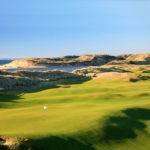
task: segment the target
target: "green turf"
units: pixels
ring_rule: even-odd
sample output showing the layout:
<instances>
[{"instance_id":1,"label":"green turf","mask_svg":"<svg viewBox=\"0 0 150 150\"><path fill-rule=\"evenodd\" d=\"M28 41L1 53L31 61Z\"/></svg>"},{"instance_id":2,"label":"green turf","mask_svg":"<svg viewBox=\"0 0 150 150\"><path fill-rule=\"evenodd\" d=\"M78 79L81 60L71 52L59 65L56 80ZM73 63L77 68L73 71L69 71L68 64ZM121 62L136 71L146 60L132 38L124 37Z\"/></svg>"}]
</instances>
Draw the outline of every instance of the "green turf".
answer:
<instances>
[{"instance_id":1,"label":"green turf","mask_svg":"<svg viewBox=\"0 0 150 150\"><path fill-rule=\"evenodd\" d=\"M59 85L38 90L22 94L14 93L8 94L0 94L0 134L10 136L26 137L31 139L25 143L21 144L20 149L27 149L26 146L30 146L34 149L43 150L113 150L149 150L150 148L150 81L126 82L128 81L95 81L91 80L83 83L73 84ZM43 106L47 106L47 110L43 110Z\"/></svg>"}]
</instances>

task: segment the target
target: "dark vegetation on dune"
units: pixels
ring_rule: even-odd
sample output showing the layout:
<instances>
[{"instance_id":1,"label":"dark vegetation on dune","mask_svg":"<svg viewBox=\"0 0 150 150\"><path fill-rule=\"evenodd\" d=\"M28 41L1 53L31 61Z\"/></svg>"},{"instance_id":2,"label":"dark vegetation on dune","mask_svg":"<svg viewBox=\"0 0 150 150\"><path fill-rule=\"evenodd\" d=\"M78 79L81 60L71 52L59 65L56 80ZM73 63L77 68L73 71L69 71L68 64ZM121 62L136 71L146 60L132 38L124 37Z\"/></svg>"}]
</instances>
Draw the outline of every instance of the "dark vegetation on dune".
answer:
<instances>
[{"instance_id":1,"label":"dark vegetation on dune","mask_svg":"<svg viewBox=\"0 0 150 150\"><path fill-rule=\"evenodd\" d=\"M22 70L13 72L4 71L0 71L0 91L4 91L9 90L13 91L18 90L30 90L38 87L39 88L48 85L48 86L53 85L55 85L59 83L74 82L75 80L78 84L78 80L79 82L83 82L90 79L91 78L80 75L67 72L63 71L56 70L52 71L27 71Z\"/></svg>"}]
</instances>

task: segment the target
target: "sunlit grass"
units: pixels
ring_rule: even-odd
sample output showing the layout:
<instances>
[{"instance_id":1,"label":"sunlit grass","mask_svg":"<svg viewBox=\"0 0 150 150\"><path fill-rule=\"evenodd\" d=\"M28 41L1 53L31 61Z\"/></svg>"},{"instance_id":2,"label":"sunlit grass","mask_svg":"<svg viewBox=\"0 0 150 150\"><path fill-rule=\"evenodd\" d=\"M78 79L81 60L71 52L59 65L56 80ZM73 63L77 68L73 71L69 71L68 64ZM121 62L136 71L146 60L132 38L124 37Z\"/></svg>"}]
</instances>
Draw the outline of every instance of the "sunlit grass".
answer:
<instances>
[{"instance_id":1,"label":"sunlit grass","mask_svg":"<svg viewBox=\"0 0 150 150\"><path fill-rule=\"evenodd\" d=\"M131 125L133 125L132 129L133 131L135 126L136 137L128 136L120 141L112 139L106 143L102 140L104 135L104 129L105 125L108 128L106 124L107 120L112 116L122 116L126 118L121 118L125 123L129 124L131 119L124 116L126 116L122 111L130 108L134 110L134 108L150 109L150 81L126 82L128 81L95 81L91 80L80 84L60 85L46 89L18 95L18 97L16 93L9 95L7 94L1 95L0 99L0 115L1 113L0 122L0 134L10 136L27 137L33 139L42 139L54 136L59 137L63 136L72 138L84 143L88 143L93 148L85 149L90 150L112 150L120 150L129 149L133 150L139 147L141 148L138 150L146 150L150 149L150 145L148 143L149 139L150 123L149 118L144 120L140 118L144 123L142 131L138 125L140 125L139 120L135 120ZM116 132L120 132L121 124L119 122L115 122L116 126L120 126L120 128L115 128ZM80 143L76 143L78 150L81 150ZM126 132L131 132L130 130L126 129L123 134ZM145 149L141 147L145 142ZM48 106L46 110L43 109L44 106ZM112 134L114 129L111 127L110 126ZM63 150L69 150L65 146ZM48 147L48 143L44 144ZM58 141L63 139L57 139ZM142 112L144 110L139 110ZM56 148L58 146L56 143ZM55 150L55 145L53 149ZM115 134L111 136L115 136ZM97 137L101 137L100 139ZM49 140L51 141L51 137Z\"/></svg>"}]
</instances>

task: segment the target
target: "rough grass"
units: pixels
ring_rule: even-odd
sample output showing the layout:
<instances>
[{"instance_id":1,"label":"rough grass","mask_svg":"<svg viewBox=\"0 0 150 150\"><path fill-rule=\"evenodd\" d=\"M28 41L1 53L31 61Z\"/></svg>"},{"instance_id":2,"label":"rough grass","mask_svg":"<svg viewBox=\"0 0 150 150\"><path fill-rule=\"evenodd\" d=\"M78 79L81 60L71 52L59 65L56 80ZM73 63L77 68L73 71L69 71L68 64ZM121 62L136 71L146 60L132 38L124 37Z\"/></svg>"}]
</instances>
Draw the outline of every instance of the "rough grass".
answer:
<instances>
[{"instance_id":1,"label":"rough grass","mask_svg":"<svg viewBox=\"0 0 150 150\"><path fill-rule=\"evenodd\" d=\"M80 81L89 80L90 78L83 76L59 70L47 71L28 71L21 70L12 72L4 71L0 71L0 91L8 91L8 90L12 91L17 90L18 91L28 90L28 89L30 90L45 85L52 85L60 83L64 83L67 81L77 81L77 83L80 79Z\"/></svg>"},{"instance_id":2,"label":"rough grass","mask_svg":"<svg viewBox=\"0 0 150 150\"><path fill-rule=\"evenodd\" d=\"M150 150L150 144L149 142L150 138L150 81L146 80L146 81L131 82L127 81L102 81L92 80L83 83L60 85L55 86L32 91L29 93L20 94L14 93L10 93L0 94L0 134L3 136L28 138L28 140L21 143L18 148L25 150L29 148L37 150L91 150ZM43 110L43 106L47 106L47 110Z\"/></svg>"}]
</instances>

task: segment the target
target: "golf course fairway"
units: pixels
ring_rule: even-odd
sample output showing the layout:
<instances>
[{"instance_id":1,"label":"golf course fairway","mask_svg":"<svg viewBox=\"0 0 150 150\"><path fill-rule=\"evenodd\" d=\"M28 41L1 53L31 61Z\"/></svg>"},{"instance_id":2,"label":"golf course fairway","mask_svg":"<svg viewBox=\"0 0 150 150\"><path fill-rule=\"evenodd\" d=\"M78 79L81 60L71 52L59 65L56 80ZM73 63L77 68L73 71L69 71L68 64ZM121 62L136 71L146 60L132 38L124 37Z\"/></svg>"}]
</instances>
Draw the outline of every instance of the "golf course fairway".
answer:
<instances>
[{"instance_id":1,"label":"golf course fairway","mask_svg":"<svg viewBox=\"0 0 150 150\"><path fill-rule=\"evenodd\" d=\"M48 87L24 93L0 93L0 136L15 137L29 139L19 145L18 149L49 150L149 150L150 148L150 80L146 80L134 82L128 81L106 81L90 80L90 81L66 84Z\"/></svg>"}]
</instances>

